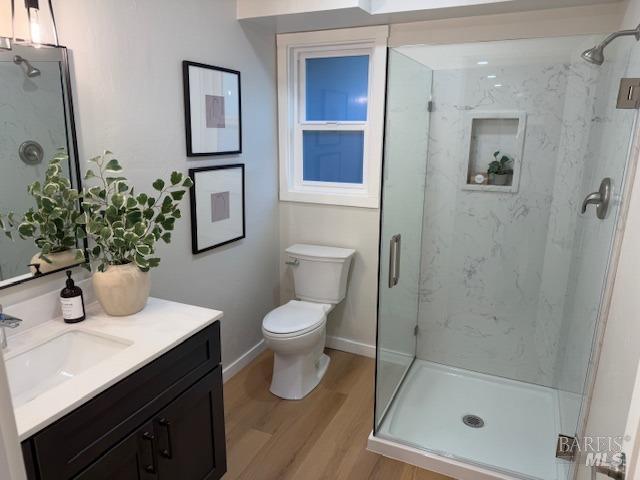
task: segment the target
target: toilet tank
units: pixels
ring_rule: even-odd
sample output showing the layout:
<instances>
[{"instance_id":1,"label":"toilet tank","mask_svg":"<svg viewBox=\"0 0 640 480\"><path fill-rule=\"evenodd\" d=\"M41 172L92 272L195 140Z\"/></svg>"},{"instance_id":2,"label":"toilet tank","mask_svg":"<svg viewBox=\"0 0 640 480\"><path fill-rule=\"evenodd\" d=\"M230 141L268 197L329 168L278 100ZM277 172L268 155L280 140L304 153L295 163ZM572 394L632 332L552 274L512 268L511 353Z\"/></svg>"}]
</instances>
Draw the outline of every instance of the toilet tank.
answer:
<instances>
[{"instance_id":1,"label":"toilet tank","mask_svg":"<svg viewBox=\"0 0 640 480\"><path fill-rule=\"evenodd\" d=\"M296 298L307 301L321 303L338 304L343 300L346 294L348 273L355 250L343 248L304 244L295 244L286 249L288 261L292 266Z\"/></svg>"}]
</instances>

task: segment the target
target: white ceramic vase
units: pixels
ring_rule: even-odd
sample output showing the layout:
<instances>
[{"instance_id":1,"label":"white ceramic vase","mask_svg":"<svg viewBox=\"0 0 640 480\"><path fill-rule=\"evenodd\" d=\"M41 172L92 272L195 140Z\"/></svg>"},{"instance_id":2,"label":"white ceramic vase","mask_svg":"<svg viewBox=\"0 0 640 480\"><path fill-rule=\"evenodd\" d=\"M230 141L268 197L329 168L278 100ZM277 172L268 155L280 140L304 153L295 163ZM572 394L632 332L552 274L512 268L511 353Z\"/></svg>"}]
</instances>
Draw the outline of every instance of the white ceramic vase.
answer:
<instances>
[{"instance_id":1,"label":"white ceramic vase","mask_svg":"<svg viewBox=\"0 0 640 480\"><path fill-rule=\"evenodd\" d=\"M148 272L143 272L133 263L123 265L110 265L105 272L95 272L92 278L95 293L102 307L107 314L114 316L127 316L141 311L145 306L150 293L150 277Z\"/></svg>"},{"instance_id":2,"label":"white ceramic vase","mask_svg":"<svg viewBox=\"0 0 640 480\"><path fill-rule=\"evenodd\" d=\"M32 257L30 263L33 264L39 264L39 272L44 274L80 263L76 259L76 254L75 250L65 250L60 252L49 254L45 256L52 262L50 264L40 257L41 253L38 253ZM32 274L36 274L37 270L35 267L30 267Z\"/></svg>"}]
</instances>

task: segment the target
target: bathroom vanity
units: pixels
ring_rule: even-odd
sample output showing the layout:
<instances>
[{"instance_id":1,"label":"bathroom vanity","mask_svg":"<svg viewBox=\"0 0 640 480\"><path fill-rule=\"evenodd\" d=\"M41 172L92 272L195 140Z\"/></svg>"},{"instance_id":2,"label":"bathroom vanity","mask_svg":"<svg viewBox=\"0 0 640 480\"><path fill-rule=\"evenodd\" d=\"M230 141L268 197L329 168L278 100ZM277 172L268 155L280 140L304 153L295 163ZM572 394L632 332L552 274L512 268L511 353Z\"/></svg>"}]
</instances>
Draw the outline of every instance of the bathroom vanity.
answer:
<instances>
[{"instance_id":1,"label":"bathroom vanity","mask_svg":"<svg viewBox=\"0 0 640 480\"><path fill-rule=\"evenodd\" d=\"M29 479L52 480L73 479L169 479L196 480L221 478L226 470L226 461L219 319L223 312L151 298L145 310L129 317L110 317L103 314L96 303L87 307L88 319L80 324L69 326L58 320L49 321L11 337L5 355L16 415L16 419ZM41 368L51 368L44 382L29 367L40 363ZM50 355L49 367L40 361L39 355Z\"/></svg>"}]
</instances>

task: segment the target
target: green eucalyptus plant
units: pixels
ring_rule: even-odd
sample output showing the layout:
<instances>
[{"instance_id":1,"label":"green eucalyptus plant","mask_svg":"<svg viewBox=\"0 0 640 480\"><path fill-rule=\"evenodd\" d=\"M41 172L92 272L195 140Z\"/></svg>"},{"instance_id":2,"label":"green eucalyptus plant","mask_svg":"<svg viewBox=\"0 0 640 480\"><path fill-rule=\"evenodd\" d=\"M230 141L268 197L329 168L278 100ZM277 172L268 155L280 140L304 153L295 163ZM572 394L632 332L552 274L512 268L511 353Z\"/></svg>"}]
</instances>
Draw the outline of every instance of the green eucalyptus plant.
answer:
<instances>
[{"instance_id":1,"label":"green eucalyptus plant","mask_svg":"<svg viewBox=\"0 0 640 480\"><path fill-rule=\"evenodd\" d=\"M512 158L507 155L501 154L500 150L493 153L494 159L489 165L488 172L489 174L500 175L504 175L513 173L511 166L512 162Z\"/></svg>"},{"instance_id":2,"label":"green eucalyptus plant","mask_svg":"<svg viewBox=\"0 0 640 480\"><path fill-rule=\"evenodd\" d=\"M13 233L12 233L15 228L17 224L15 217L15 213L11 212L4 214L0 211L0 231L8 238L12 240L13 238Z\"/></svg>"},{"instance_id":3,"label":"green eucalyptus plant","mask_svg":"<svg viewBox=\"0 0 640 480\"><path fill-rule=\"evenodd\" d=\"M118 160L112 157L112 152L106 151L101 155L90 160L97 170L88 169L84 179L98 184L83 190L82 206L85 214L76 222L85 225L87 235L96 243L89 251L90 257L99 262L98 271L103 272L111 265L122 265L133 263L144 272L159 265L160 259L155 256L156 242L161 240L169 244L176 219L181 218L179 203L193 183L190 178L179 172L173 172L167 182L161 179L155 180L152 185L157 194L151 195L143 193L136 194L122 173L123 169Z\"/></svg>"},{"instance_id":4,"label":"green eucalyptus plant","mask_svg":"<svg viewBox=\"0 0 640 480\"><path fill-rule=\"evenodd\" d=\"M46 262L51 263L48 255L76 248L77 244L77 238L84 238L84 229L78 225L78 220L82 217L78 204L79 192L71 187L71 181L63 175L62 163L68 163L69 156L64 149L59 149L49 163L45 175L44 182L36 181L27 186L27 191L34 199L37 206L29 209L23 216L21 220L17 222L13 213L9 213L3 221L0 216L0 227L9 238L13 238L13 230L17 227L17 232L21 239L33 238L40 251L39 258ZM82 250L77 250L76 255L78 259L82 259Z\"/></svg>"}]
</instances>

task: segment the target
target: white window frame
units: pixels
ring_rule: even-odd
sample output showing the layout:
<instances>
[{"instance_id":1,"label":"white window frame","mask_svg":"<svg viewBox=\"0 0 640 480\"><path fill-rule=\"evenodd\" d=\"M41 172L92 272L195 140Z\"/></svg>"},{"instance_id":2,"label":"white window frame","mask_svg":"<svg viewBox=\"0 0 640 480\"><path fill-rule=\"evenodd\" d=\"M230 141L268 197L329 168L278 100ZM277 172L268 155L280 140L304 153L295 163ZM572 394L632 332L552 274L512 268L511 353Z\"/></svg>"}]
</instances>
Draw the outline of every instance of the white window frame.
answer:
<instances>
[{"instance_id":1,"label":"white window frame","mask_svg":"<svg viewBox=\"0 0 640 480\"><path fill-rule=\"evenodd\" d=\"M387 26L369 27L277 35L278 59L279 147L280 200L371 208L379 208L383 142L385 85L388 30ZM305 58L350 56L369 55L369 76L367 114L367 121L349 121L331 122L306 120L305 83ZM304 130L329 131L362 131L364 135L363 154L363 183L304 181L303 175L302 138Z\"/></svg>"}]
</instances>

